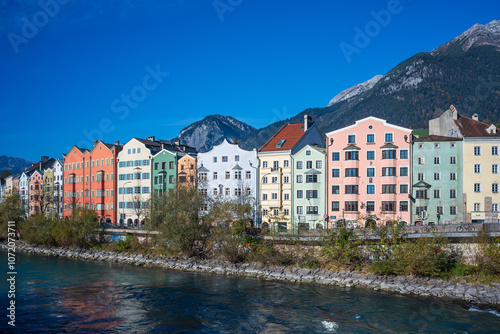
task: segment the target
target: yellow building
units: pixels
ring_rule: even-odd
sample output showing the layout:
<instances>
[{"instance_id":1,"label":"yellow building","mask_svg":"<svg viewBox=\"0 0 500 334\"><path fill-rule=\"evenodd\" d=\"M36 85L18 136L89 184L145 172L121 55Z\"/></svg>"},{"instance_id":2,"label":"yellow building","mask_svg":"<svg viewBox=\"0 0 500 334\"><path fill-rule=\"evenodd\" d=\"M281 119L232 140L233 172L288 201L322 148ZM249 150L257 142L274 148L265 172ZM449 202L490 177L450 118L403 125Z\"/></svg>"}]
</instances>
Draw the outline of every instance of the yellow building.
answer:
<instances>
[{"instance_id":1,"label":"yellow building","mask_svg":"<svg viewBox=\"0 0 500 334\"><path fill-rule=\"evenodd\" d=\"M273 135L258 151L259 165L259 198L262 216L261 227L269 227L274 230L291 230L292 192L293 177L291 165L293 155L306 145L316 145L320 147L325 147L323 139L317 127L312 121L311 117L304 115L304 124L286 124Z\"/></svg>"}]
</instances>

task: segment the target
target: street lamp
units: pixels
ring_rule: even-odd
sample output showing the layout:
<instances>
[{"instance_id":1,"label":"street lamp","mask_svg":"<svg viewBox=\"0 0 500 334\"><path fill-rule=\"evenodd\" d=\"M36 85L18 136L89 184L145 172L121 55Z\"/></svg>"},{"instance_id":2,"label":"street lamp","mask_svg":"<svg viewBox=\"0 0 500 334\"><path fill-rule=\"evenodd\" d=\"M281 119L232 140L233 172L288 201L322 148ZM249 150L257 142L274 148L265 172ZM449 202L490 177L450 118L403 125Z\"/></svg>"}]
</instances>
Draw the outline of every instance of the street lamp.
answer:
<instances>
[{"instance_id":1,"label":"street lamp","mask_svg":"<svg viewBox=\"0 0 500 334\"><path fill-rule=\"evenodd\" d=\"M126 189L125 186L130 183L133 183L130 181L123 183L122 200L123 205L122 210L123 224L120 225L125 225L125 218L126 218L124 210L125 208L125 204L124 197Z\"/></svg>"}]
</instances>

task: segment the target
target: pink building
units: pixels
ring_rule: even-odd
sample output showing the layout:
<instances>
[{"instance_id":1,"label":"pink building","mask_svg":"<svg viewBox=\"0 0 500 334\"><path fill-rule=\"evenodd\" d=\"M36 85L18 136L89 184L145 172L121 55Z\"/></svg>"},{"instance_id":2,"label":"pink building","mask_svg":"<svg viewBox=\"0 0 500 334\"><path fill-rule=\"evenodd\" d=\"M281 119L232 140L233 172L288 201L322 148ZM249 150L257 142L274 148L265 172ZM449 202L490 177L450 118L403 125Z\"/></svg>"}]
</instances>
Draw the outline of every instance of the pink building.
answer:
<instances>
[{"instance_id":1,"label":"pink building","mask_svg":"<svg viewBox=\"0 0 500 334\"><path fill-rule=\"evenodd\" d=\"M345 220L348 226L356 224L363 226L376 224L383 225L388 221L401 220L410 223L411 217L411 202L409 197L411 186L411 155L410 148L411 130L388 123L384 120L372 116L356 121L353 125L327 133L327 168L328 172L327 185L327 203L330 226Z\"/></svg>"}]
</instances>

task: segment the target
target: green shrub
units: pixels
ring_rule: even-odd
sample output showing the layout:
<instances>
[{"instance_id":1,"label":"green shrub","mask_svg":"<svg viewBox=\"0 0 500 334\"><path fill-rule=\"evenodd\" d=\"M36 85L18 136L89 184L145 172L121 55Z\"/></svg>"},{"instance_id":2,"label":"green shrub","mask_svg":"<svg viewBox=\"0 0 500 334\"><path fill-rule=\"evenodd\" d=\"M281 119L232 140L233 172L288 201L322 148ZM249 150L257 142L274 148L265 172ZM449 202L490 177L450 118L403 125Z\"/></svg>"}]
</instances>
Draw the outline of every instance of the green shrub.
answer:
<instances>
[{"instance_id":1,"label":"green shrub","mask_svg":"<svg viewBox=\"0 0 500 334\"><path fill-rule=\"evenodd\" d=\"M31 217L24 221L18 223L19 228L22 238L27 242L31 244L51 246L57 244L52 234L52 230L57 223L59 219L53 220L48 218L43 215L45 214L38 214Z\"/></svg>"},{"instance_id":2,"label":"green shrub","mask_svg":"<svg viewBox=\"0 0 500 334\"><path fill-rule=\"evenodd\" d=\"M375 262L370 266L369 271L375 274L384 275L399 275L405 272L405 266L403 263L395 261L389 260L383 260Z\"/></svg>"},{"instance_id":3,"label":"green shrub","mask_svg":"<svg viewBox=\"0 0 500 334\"><path fill-rule=\"evenodd\" d=\"M331 261L339 265L344 265L357 264L361 262L363 258L360 246L361 246L361 242L354 234L353 230L345 228L341 228L337 230L329 230L326 239L326 243L322 250L323 254Z\"/></svg>"}]
</instances>

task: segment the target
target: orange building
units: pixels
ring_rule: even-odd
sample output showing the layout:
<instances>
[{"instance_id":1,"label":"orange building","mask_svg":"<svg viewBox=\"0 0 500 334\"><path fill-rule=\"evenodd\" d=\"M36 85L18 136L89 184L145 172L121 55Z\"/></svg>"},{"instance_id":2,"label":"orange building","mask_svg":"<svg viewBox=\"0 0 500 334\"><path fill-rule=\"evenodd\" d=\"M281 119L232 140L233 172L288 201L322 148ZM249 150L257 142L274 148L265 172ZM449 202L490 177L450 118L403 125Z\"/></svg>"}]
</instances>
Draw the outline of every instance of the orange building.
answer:
<instances>
[{"instance_id":1,"label":"orange building","mask_svg":"<svg viewBox=\"0 0 500 334\"><path fill-rule=\"evenodd\" d=\"M73 147L64 158L64 215L65 217L71 214L73 209L77 207L84 207L95 211L98 215L100 222L115 223L116 213L117 215L116 194L117 165L116 167L117 156L121 149L118 142L114 144L107 144L101 141L95 141L92 150L81 149L76 146Z\"/></svg>"},{"instance_id":2,"label":"orange building","mask_svg":"<svg viewBox=\"0 0 500 334\"><path fill-rule=\"evenodd\" d=\"M191 185L195 185L196 167L196 158L188 154L178 159L178 170L177 168L178 173L177 177L178 185L188 184Z\"/></svg>"},{"instance_id":3,"label":"orange building","mask_svg":"<svg viewBox=\"0 0 500 334\"><path fill-rule=\"evenodd\" d=\"M29 204L28 211L29 217L39 213L43 212L43 174L39 170L35 170L28 179L29 183L28 188Z\"/></svg>"}]
</instances>

